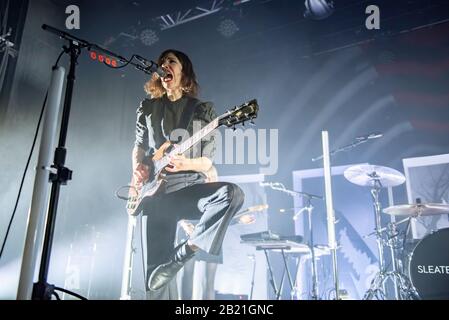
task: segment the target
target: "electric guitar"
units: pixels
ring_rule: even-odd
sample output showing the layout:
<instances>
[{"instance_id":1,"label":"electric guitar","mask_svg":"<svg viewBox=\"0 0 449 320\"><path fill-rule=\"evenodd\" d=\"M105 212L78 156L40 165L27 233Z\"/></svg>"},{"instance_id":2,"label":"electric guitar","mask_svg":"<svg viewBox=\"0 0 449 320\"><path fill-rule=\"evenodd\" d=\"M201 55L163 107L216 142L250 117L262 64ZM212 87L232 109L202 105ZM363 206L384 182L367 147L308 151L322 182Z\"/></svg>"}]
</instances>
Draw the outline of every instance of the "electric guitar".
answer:
<instances>
[{"instance_id":1,"label":"electric guitar","mask_svg":"<svg viewBox=\"0 0 449 320\"><path fill-rule=\"evenodd\" d=\"M167 141L155 152L151 159L153 168L149 180L139 187L131 187L129 193L126 206L128 214L135 216L139 214L142 209L141 205L143 200L156 194L163 182L163 170L170 162L170 157L177 154L182 154L188 150L210 133L219 127L223 126L235 128L236 125L249 121L253 122L257 115L259 107L256 100L254 99L239 106L234 107L212 121L199 131L194 134L179 145L174 145Z\"/></svg>"}]
</instances>

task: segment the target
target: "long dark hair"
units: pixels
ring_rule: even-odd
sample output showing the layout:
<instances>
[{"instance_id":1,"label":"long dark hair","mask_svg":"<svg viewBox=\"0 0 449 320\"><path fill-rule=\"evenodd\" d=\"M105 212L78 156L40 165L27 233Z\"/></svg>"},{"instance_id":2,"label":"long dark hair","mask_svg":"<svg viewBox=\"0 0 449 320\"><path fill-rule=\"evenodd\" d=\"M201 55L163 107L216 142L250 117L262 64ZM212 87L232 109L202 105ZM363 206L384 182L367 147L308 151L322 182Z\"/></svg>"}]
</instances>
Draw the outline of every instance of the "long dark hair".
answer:
<instances>
[{"instance_id":1,"label":"long dark hair","mask_svg":"<svg viewBox=\"0 0 449 320\"><path fill-rule=\"evenodd\" d=\"M180 51L172 49L168 49L161 53L158 59L158 64L161 66L167 55L171 53L177 57L180 62L182 66L182 75L181 84L184 94L193 97L197 97L199 89L199 85L197 81L195 71L194 73L193 65L189 57L184 53ZM165 94L165 90L159 77L152 77L144 86L145 92L153 98L160 98Z\"/></svg>"}]
</instances>

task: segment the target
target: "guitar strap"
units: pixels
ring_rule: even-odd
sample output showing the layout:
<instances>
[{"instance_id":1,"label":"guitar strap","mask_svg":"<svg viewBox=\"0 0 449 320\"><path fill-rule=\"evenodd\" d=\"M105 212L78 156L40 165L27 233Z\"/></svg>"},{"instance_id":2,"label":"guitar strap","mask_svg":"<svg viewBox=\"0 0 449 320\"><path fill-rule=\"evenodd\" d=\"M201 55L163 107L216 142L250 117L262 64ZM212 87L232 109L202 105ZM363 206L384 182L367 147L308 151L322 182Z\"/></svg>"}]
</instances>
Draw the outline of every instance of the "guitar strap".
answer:
<instances>
[{"instance_id":1,"label":"guitar strap","mask_svg":"<svg viewBox=\"0 0 449 320\"><path fill-rule=\"evenodd\" d=\"M197 99L193 98L190 98L187 104L182 113L177 127L175 128L181 128L187 130L190 125L190 124L193 119L193 117L197 108L201 103L201 101ZM184 140L187 136L184 136L181 141L185 141Z\"/></svg>"},{"instance_id":2,"label":"guitar strap","mask_svg":"<svg viewBox=\"0 0 449 320\"><path fill-rule=\"evenodd\" d=\"M180 128L187 129L193 119L194 114L196 109L201 103L201 101L197 99L193 98L191 98L184 109L180 119L177 127Z\"/></svg>"}]
</instances>

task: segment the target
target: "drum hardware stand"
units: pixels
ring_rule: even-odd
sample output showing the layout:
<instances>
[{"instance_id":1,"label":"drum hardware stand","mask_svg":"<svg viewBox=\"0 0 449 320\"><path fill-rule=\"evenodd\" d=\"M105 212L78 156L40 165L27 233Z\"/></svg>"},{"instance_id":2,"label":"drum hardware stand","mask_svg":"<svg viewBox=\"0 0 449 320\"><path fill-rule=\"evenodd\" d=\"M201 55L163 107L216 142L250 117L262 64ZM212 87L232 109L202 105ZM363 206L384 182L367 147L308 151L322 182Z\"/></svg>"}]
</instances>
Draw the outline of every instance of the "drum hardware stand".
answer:
<instances>
[{"instance_id":1,"label":"drum hardware stand","mask_svg":"<svg viewBox=\"0 0 449 320\"><path fill-rule=\"evenodd\" d=\"M391 221L386 227L382 228L381 223L381 205L379 199L379 195L382 188L399 186L405 182L405 176L398 171L391 168L367 164L353 166L345 170L344 175L347 180L357 185L371 188L371 192L375 217L375 227L373 232L363 237L364 238L375 234L378 250L379 262L379 270L371 282L370 287L365 294L363 300L369 300L375 297L378 299L387 299L387 294L385 284L386 280L391 279L394 285L394 289L395 299L409 299L417 296L412 285L410 280L404 274L399 266L400 262L397 257L397 250L405 246L398 244L399 233L397 229L398 225L409 220L409 218L404 219L398 222ZM400 207L389 207L382 211L388 214L401 215L404 211L410 218L409 209ZM390 250L392 271L388 271L385 265L385 246L388 246Z\"/></svg>"},{"instance_id":2,"label":"drum hardware stand","mask_svg":"<svg viewBox=\"0 0 449 320\"><path fill-rule=\"evenodd\" d=\"M292 196L300 196L307 199L307 203L305 207L304 207L293 216L293 220L297 220L298 216L303 212L307 210L308 224L309 242L308 245L310 249L312 261L312 285L311 300L318 300L318 290L317 286L318 282L317 275L316 260L314 244L313 238L313 232L312 213L314 208L311 202L313 198L314 199L324 200L323 197L303 192L289 190L281 183L265 183L274 190L284 192Z\"/></svg>"},{"instance_id":3,"label":"drum hardware stand","mask_svg":"<svg viewBox=\"0 0 449 320\"><path fill-rule=\"evenodd\" d=\"M387 245L390 249L391 261L393 272L395 274L397 274L398 267L397 263L396 254L397 246L396 241L397 243L397 237L399 234L396 227L397 225L394 223L390 222L387 226L387 231L388 229L387 236ZM401 297L399 290L398 281L397 277L393 277L394 287L395 300L402 300Z\"/></svg>"},{"instance_id":4,"label":"drum hardware stand","mask_svg":"<svg viewBox=\"0 0 449 320\"><path fill-rule=\"evenodd\" d=\"M377 174L374 172L370 175L372 179L373 177L374 185L370 192L372 196L375 218L375 232L378 251L378 257L379 271L373 279L370 286L370 289L365 293L364 300L371 300L376 292L380 292L384 297L386 293L385 284L386 271L384 265L384 252L382 235L381 228L381 206L379 200L379 195L382 185Z\"/></svg>"},{"instance_id":5,"label":"drum hardware stand","mask_svg":"<svg viewBox=\"0 0 449 320\"><path fill-rule=\"evenodd\" d=\"M390 249L392 265L393 272L387 273L387 277L393 277L395 296L395 300L403 300L414 299L418 298L418 294L413 287L409 278L402 272L401 268L398 264L397 253L398 248L402 247L397 243L398 239L399 233L396 228L400 224L407 221L410 221L411 217L402 220L397 223L390 222L387 227L388 232L387 233L388 238L387 245Z\"/></svg>"},{"instance_id":6,"label":"drum hardware stand","mask_svg":"<svg viewBox=\"0 0 449 320\"><path fill-rule=\"evenodd\" d=\"M373 279L371 283L370 287L363 297L363 300L370 300L375 297L385 299L386 297L386 292L385 283L388 278L392 278L394 284L395 298L398 300L403 298L407 299L417 296L412 288L410 280L398 270L396 253L397 247L397 238L399 234L396 228L398 225L410 219L410 218L403 219L397 223L390 222L387 227L381 229L381 206L379 200L379 194L382 186L375 172L371 175L375 184L371 190L375 215L375 232L379 255L379 271ZM390 248L392 267L393 271L387 271L385 267L384 254L384 243ZM387 241L384 240L382 234L387 230Z\"/></svg>"},{"instance_id":7,"label":"drum hardware stand","mask_svg":"<svg viewBox=\"0 0 449 320\"><path fill-rule=\"evenodd\" d=\"M363 300L369 300L373 299L375 295L379 297L379 294L382 298L386 298L386 293L385 282L389 276L395 276L395 271L392 273L388 273L385 268L384 257L384 241L382 237L381 218L381 205L379 201L379 195L382 185L376 172L372 172L369 176L373 179L374 183L371 193L373 201L374 212L375 216L375 229L374 234L376 235L376 239L378 251L378 257L379 270L373 279L371 283L370 287L363 297Z\"/></svg>"}]
</instances>

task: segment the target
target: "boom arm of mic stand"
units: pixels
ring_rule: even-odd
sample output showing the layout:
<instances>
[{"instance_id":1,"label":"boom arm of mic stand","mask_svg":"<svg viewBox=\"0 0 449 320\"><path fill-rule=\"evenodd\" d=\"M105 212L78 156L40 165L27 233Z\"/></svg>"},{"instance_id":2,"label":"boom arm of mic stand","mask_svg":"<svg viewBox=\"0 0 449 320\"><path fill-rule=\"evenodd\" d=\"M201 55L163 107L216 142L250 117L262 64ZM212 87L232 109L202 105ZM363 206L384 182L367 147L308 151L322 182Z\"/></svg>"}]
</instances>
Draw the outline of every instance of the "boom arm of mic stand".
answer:
<instances>
[{"instance_id":1,"label":"boom arm of mic stand","mask_svg":"<svg viewBox=\"0 0 449 320\"><path fill-rule=\"evenodd\" d=\"M118 60L123 63L133 65L137 69L146 73L147 74L152 75L153 71L148 67L144 67L141 65L130 60L133 58L127 59L118 54L115 53L96 44L93 44L87 41L74 36L66 32L50 26L43 24L42 29L57 35L61 38L72 42L76 42L80 48L87 48L88 51L95 50L103 53L109 56Z\"/></svg>"},{"instance_id":2,"label":"boom arm of mic stand","mask_svg":"<svg viewBox=\"0 0 449 320\"><path fill-rule=\"evenodd\" d=\"M292 196L301 196L306 197L310 199L313 199L324 200L324 197L304 192L290 190L285 188L285 186L281 183L275 183L270 185L270 187L274 190L280 191L288 194Z\"/></svg>"},{"instance_id":3,"label":"boom arm of mic stand","mask_svg":"<svg viewBox=\"0 0 449 320\"><path fill-rule=\"evenodd\" d=\"M361 140L356 140L356 141L348 145L346 145L337 149L332 150L329 154L332 156L336 154L337 153L344 151L348 151L354 148L359 145L368 141L368 139L359 139ZM318 160L323 159L323 155L321 155L319 156L311 159L314 162Z\"/></svg>"}]
</instances>

